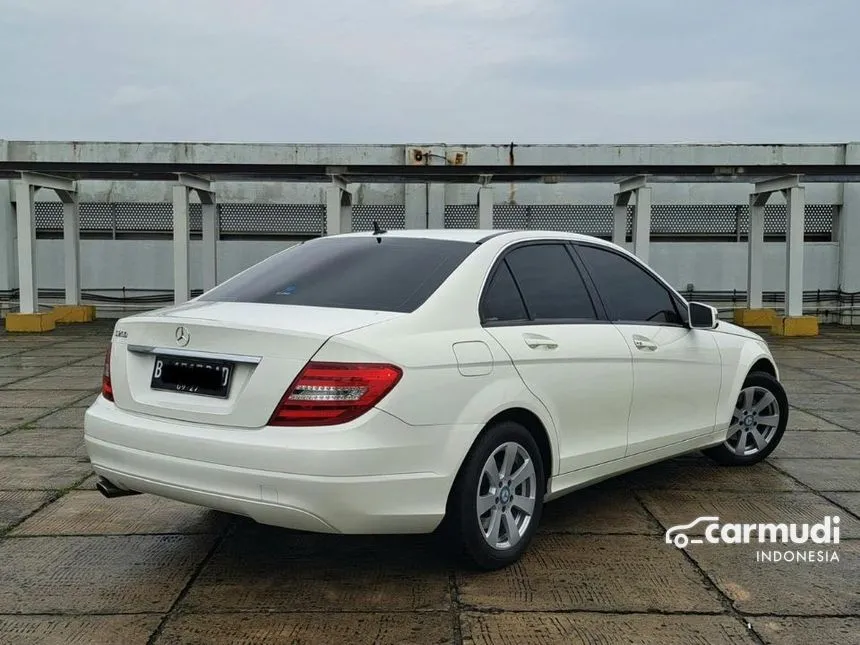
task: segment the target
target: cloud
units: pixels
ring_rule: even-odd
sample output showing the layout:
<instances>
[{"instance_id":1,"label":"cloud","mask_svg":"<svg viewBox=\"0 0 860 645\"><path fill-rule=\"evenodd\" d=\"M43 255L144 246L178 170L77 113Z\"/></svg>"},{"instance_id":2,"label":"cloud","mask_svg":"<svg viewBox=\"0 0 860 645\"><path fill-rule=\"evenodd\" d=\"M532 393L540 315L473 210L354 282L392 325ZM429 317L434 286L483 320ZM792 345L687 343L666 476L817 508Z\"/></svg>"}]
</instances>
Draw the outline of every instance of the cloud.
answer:
<instances>
[{"instance_id":1,"label":"cloud","mask_svg":"<svg viewBox=\"0 0 860 645\"><path fill-rule=\"evenodd\" d=\"M6 138L209 140L374 143L429 141L550 143L701 140L774 141L848 140L857 137L860 121L853 107L860 102L860 87L851 82L860 47L853 31L860 17L860 4L853 0L810 3L804 0L726 0L716 3L665 0L394 0L287 2L280 0L89 0L84 4L58 0L0 0L5 29L0 45L2 59L18 61L4 70L4 100L0 102L0 121Z\"/></svg>"}]
</instances>

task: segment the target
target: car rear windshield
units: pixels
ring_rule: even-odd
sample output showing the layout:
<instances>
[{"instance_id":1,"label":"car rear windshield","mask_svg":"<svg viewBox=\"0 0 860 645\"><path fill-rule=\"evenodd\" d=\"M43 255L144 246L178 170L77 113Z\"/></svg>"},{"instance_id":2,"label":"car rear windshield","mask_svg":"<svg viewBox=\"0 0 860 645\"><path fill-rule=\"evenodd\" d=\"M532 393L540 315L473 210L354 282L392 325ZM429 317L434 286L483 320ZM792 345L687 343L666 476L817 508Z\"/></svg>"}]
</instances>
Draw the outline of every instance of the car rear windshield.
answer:
<instances>
[{"instance_id":1,"label":"car rear windshield","mask_svg":"<svg viewBox=\"0 0 860 645\"><path fill-rule=\"evenodd\" d=\"M478 246L474 243L420 238L378 237L369 234L365 237L319 238L300 244L273 256L208 292L200 300L207 301L265 303L400 312L408 313L420 306L462 262Z\"/></svg>"}]
</instances>

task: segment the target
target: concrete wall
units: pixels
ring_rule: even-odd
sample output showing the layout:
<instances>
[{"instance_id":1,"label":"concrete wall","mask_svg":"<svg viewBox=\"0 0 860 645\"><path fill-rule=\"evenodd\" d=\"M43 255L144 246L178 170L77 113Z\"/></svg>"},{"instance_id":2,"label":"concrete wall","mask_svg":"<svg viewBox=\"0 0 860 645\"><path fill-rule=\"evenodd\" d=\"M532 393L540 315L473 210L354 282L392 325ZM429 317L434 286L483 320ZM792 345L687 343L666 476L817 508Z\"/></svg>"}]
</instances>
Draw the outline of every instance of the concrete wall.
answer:
<instances>
[{"instance_id":1,"label":"concrete wall","mask_svg":"<svg viewBox=\"0 0 860 645\"><path fill-rule=\"evenodd\" d=\"M0 158L9 160L86 161L304 163L335 165L347 163L404 164L412 148L419 147L439 153L465 152L467 164L509 164L511 152L510 144L461 146L440 144L361 145L21 142L0 142ZM642 163L738 165L757 163L843 163L860 159L860 144L795 145L516 145L512 151L516 165L555 164L633 164ZM860 289L860 185L810 184L805 189L808 204L842 204L838 243L806 243L804 289ZM82 286L86 289L125 287L171 289L172 254L169 241L86 241L82 243ZM746 246L720 241L716 243L653 243L650 262L679 288L691 283L699 290L745 289ZM425 185L350 185L356 204L406 204L408 223L424 225L426 211L441 212L446 204L475 204L478 187L469 185L431 185L429 206ZM493 186L495 203L542 204L611 204L615 184L497 184ZM215 184L219 202L325 203L325 184L307 184L222 182ZM750 184L654 184L652 204L747 204ZM170 202L172 184L164 182L111 182L79 181L81 202ZM282 242L224 241L219 250L222 279L285 246ZM15 287L16 280L7 267L14 252L10 190L0 181L0 290ZM62 259L59 240L39 240L37 254L40 287L62 286ZM764 290L784 289L784 244L767 244ZM192 243L192 289L200 286L197 243ZM54 199L49 191L43 191L38 199Z\"/></svg>"},{"instance_id":2,"label":"concrete wall","mask_svg":"<svg viewBox=\"0 0 860 645\"><path fill-rule=\"evenodd\" d=\"M173 258L172 242L165 240L85 240L81 242L82 266L81 284L88 290L128 288L172 290ZM698 291L746 289L746 243L654 243L651 247L651 265L676 287L684 290L691 282ZM219 280L224 280L247 267L289 246L291 242L275 242L230 240L220 242L218 248ZM837 288L838 247L836 243L806 243L803 288L828 290ZM37 244L38 280L41 288L63 288L62 240L39 240ZM766 243L764 291L782 291L785 284L785 245L781 243ZM200 241L191 241L191 289L202 287Z\"/></svg>"}]
</instances>

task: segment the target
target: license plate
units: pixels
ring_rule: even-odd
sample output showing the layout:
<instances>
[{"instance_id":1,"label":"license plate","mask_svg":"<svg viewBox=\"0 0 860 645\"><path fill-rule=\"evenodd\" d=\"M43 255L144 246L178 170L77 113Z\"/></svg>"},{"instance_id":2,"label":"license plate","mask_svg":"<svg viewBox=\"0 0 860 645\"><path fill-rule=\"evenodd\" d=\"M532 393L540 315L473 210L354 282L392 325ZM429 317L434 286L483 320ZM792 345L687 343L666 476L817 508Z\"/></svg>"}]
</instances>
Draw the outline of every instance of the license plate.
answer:
<instances>
[{"instance_id":1,"label":"license plate","mask_svg":"<svg viewBox=\"0 0 860 645\"><path fill-rule=\"evenodd\" d=\"M162 390L214 397L225 398L229 395L229 389L234 367L234 363L223 361L163 355L156 355L152 373L151 384L152 389Z\"/></svg>"}]
</instances>

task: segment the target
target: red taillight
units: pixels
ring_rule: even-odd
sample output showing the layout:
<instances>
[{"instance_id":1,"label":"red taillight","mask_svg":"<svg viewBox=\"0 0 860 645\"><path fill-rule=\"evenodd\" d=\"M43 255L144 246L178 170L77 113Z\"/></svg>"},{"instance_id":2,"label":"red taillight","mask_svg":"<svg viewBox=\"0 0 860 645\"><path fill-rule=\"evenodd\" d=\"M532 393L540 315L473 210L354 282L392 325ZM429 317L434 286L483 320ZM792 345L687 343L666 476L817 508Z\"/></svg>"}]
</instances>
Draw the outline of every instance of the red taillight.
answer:
<instances>
[{"instance_id":1,"label":"red taillight","mask_svg":"<svg viewBox=\"0 0 860 645\"><path fill-rule=\"evenodd\" d=\"M295 379L281 400L270 421L270 425L281 426L319 426L340 424L355 419L373 407L395 386L402 376L402 370L396 366L385 364L332 363L309 362Z\"/></svg>"},{"instance_id":2,"label":"red taillight","mask_svg":"<svg viewBox=\"0 0 860 645\"><path fill-rule=\"evenodd\" d=\"M105 357L102 381L102 396L109 401L114 401L113 391L111 381L110 363L111 357L111 347L109 344Z\"/></svg>"}]
</instances>

